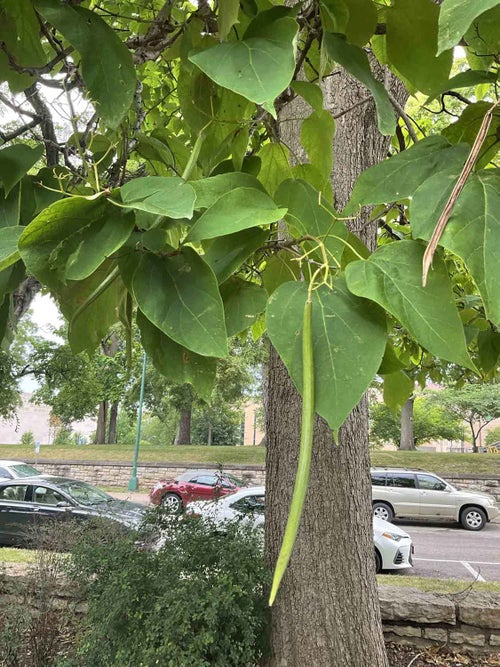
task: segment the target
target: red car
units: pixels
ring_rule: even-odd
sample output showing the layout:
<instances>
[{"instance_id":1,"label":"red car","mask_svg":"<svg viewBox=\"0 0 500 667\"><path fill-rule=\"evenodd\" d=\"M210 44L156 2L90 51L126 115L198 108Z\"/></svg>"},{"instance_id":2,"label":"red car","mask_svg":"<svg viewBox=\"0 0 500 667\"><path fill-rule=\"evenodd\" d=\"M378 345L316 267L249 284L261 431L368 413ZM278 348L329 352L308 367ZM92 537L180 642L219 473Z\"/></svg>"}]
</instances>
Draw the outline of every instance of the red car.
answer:
<instances>
[{"instance_id":1,"label":"red car","mask_svg":"<svg viewBox=\"0 0 500 667\"><path fill-rule=\"evenodd\" d=\"M246 484L226 472L210 470L192 470L180 475L173 480L158 481L150 492L150 502L155 505L162 505L168 510L174 513L181 513L190 501L211 500L222 495L226 495L237 491Z\"/></svg>"}]
</instances>

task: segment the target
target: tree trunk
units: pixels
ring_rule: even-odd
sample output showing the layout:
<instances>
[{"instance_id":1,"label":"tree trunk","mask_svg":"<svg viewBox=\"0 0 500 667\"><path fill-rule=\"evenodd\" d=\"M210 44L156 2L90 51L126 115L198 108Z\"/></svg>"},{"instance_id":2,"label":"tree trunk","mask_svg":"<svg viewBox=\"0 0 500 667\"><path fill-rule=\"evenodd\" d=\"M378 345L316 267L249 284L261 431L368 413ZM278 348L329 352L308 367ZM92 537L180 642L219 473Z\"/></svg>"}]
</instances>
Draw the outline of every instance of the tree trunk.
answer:
<instances>
[{"instance_id":1,"label":"tree trunk","mask_svg":"<svg viewBox=\"0 0 500 667\"><path fill-rule=\"evenodd\" d=\"M401 429L400 450L416 450L415 444L413 424L414 424L414 396L411 396L405 403L402 408L401 415Z\"/></svg>"},{"instance_id":2,"label":"tree trunk","mask_svg":"<svg viewBox=\"0 0 500 667\"><path fill-rule=\"evenodd\" d=\"M187 445L191 444L191 408L186 409L182 409L180 412L179 426L174 445Z\"/></svg>"},{"instance_id":3,"label":"tree trunk","mask_svg":"<svg viewBox=\"0 0 500 667\"><path fill-rule=\"evenodd\" d=\"M95 444L104 444L106 441L106 427L107 423L108 403L107 401L101 401L99 405L97 422L95 440Z\"/></svg>"},{"instance_id":4,"label":"tree trunk","mask_svg":"<svg viewBox=\"0 0 500 667\"><path fill-rule=\"evenodd\" d=\"M272 611L270 667L302 667L306 665L350 667L387 667L375 577L368 436L368 404L365 396L340 429L338 445L334 443L330 429L323 420L316 418L309 489L293 555ZM276 352L272 349L269 364L266 404L266 480L266 554L271 567L275 565L289 509L296 469L300 435L301 399ZM340 117L336 126L332 182L337 210L343 210L358 174L386 157L390 139L378 134L373 103L369 101ZM342 71L331 78L326 95L327 108L336 116L368 97L367 91ZM299 135L297 118L304 117L304 102L288 107L280 121L280 135L297 156L304 154L297 142ZM376 228L364 216L348 225L372 250L376 240ZM399 100L404 103L406 95L399 86ZM376 74L383 76L379 66Z\"/></svg>"},{"instance_id":5,"label":"tree trunk","mask_svg":"<svg viewBox=\"0 0 500 667\"><path fill-rule=\"evenodd\" d=\"M110 408L108 436L107 440L108 444L116 444L117 434L117 429L118 407L118 401L113 401Z\"/></svg>"},{"instance_id":6,"label":"tree trunk","mask_svg":"<svg viewBox=\"0 0 500 667\"><path fill-rule=\"evenodd\" d=\"M212 445L212 425L210 421L208 423L207 443L208 447Z\"/></svg>"}]
</instances>

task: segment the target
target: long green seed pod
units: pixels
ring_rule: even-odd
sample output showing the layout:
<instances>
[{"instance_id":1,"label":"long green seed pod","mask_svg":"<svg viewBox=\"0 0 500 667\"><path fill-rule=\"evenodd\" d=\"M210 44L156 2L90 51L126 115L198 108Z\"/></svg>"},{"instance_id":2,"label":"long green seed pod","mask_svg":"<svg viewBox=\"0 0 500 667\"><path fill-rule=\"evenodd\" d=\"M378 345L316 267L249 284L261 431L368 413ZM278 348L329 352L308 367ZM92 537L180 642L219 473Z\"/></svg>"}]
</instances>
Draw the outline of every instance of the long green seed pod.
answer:
<instances>
[{"instance_id":1,"label":"long green seed pod","mask_svg":"<svg viewBox=\"0 0 500 667\"><path fill-rule=\"evenodd\" d=\"M269 605L272 606L279 588L281 580L286 570L294 545L301 517L308 485L313 438L314 418L314 378L312 324L312 304L310 294L304 306L303 321L302 356L303 376L301 437L298 463L291 505L283 539L274 574L269 601Z\"/></svg>"}]
</instances>

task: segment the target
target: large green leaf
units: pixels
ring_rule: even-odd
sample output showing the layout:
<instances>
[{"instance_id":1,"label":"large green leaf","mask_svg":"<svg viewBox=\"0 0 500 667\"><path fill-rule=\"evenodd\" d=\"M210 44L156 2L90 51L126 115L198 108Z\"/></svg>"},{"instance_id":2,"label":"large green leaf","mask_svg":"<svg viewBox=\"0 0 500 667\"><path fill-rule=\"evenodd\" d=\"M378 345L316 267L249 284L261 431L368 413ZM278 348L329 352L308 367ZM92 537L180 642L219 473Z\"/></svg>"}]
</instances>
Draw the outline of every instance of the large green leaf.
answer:
<instances>
[{"instance_id":1,"label":"large green leaf","mask_svg":"<svg viewBox=\"0 0 500 667\"><path fill-rule=\"evenodd\" d=\"M12 189L43 155L44 148L42 144L32 148L24 144L17 144L6 147L0 150L0 181L3 185L5 198Z\"/></svg>"},{"instance_id":2,"label":"large green leaf","mask_svg":"<svg viewBox=\"0 0 500 667\"><path fill-rule=\"evenodd\" d=\"M123 43L115 30L111 27L93 11L63 3L58 0L35 0L34 4L37 11L63 35L80 54L82 76L91 98L96 104L97 110L104 124L113 129L117 128L130 108L136 88L136 75L131 53Z\"/></svg>"},{"instance_id":3,"label":"large green leaf","mask_svg":"<svg viewBox=\"0 0 500 667\"><path fill-rule=\"evenodd\" d=\"M482 370L486 373L497 370L498 364L498 360L500 356L500 333L488 329L484 331L480 331L477 337L478 351Z\"/></svg>"},{"instance_id":4,"label":"large green leaf","mask_svg":"<svg viewBox=\"0 0 500 667\"><path fill-rule=\"evenodd\" d=\"M346 289L344 278L335 279L333 290L323 287L313 291L312 316L315 386L315 411L327 420L331 427L336 433L374 378L384 353L386 338L386 326L384 314L374 303L356 297ZM303 377L302 364L302 317L308 289L306 283L290 282L282 285L270 297L266 313L266 320L269 337L283 360L297 388L301 390Z\"/></svg>"},{"instance_id":5,"label":"large green leaf","mask_svg":"<svg viewBox=\"0 0 500 667\"><path fill-rule=\"evenodd\" d=\"M435 173L445 168L451 164L456 165L459 169L463 166L470 149L467 145L453 146L443 137L438 135L426 138L410 148L362 172L354 187L351 199L344 213L348 215L355 213L360 205L379 204L401 200L411 196L418 186Z\"/></svg>"},{"instance_id":6,"label":"large green leaf","mask_svg":"<svg viewBox=\"0 0 500 667\"><path fill-rule=\"evenodd\" d=\"M266 258L266 264L262 276L265 289L269 296L282 284L290 281L299 280L301 272L300 264L293 255L286 251L282 250L277 253L273 253L270 257Z\"/></svg>"},{"instance_id":7,"label":"large green leaf","mask_svg":"<svg viewBox=\"0 0 500 667\"><path fill-rule=\"evenodd\" d=\"M329 178L333 164L333 140L335 128L335 123L332 114L328 111L322 110L318 112L314 111L311 115L302 122L300 134L300 138L302 145L306 151L311 164L318 169L323 178Z\"/></svg>"},{"instance_id":8,"label":"large green leaf","mask_svg":"<svg viewBox=\"0 0 500 667\"><path fill-rule=\"evenodd\" d=\"M155 367L161 374L176 384L190 383L202 399L209 401L215 380L217 363L215 358L198 355L176 343L156 327L138 309L137 316L137 323L141 333L141 341L145 351L152 360Z\"/></svg>"},{"instance_id":9,"label":"large green leaf","mask_svg":"<svg viewBox=\"0 0 500 667\"><path fill-rule=\"evenodd\" d=\"M333 260L339 262L346 246L345 242L349 235L344 223L336 218L336 211L322 198L320 199L320 193L305 181L299 180L286 180L279 188L275 197L276 201L288 209L286 219L293 231L299 235L310 235L323 241L328 252ZM308 242L306 247L311 248L315 242Z\"/></svg>"},{"instance_id":10,"label":"large green leaf","mask_svg":"<svg viewBox=\"0 0 500 667\"><path fill-rule=\"evenodd\" d=\"M150 176L131 180L120 188L122 203L127 207L177 219L188 218L192 217L196 195L194 190L189 183L178 177L164 177Z\"/></svg>"},{"instance_id":11,"label":"large green leaf","mask_svg":"<svg viewBox=\"0 0 500 667\"><path fill-rule=\"evenodd\" d=\"M219 292L216 278L211 269L192 248L185 246L181 252L172 256L161 257L150 254L143 255L133 275L132 282L133 292L139 307L146 317L166 335L181 345L198 354L205 356L222 357L227 355L227 334L225 326L222 300Z\"/></svg>"},{"instance_id":12,"label":"large green leaf","mask_svg":"<svg viewBox=\"0 0 500 667\"><path fill-rule=\"evenodd\" d=\"M1 271L13 264L20 258L18 250L18 241L21 234L24 230L24 228L19 226L8 227L0 228L0 271Z\"/></svg>"},{"instance_id":13,"label":"large green leaf","mask_svg":"<svg viewBox=\"0 0 500 667\"><path fill-rule=\"evenodd\" d=\"M474 279L481 294L488 318L500 326L500 296L498 287L500 279L500 176L497 171L485 170L471 176L452 210L451 216L439 244L463 259ZM411 223L414 236L428 240L457 178L457 174L450 171L446 171L436 175L423 184L416 192L411 203Z\"/></svg>"},{"instance_id":14,"label":"large green leaf","mask_svg":"<svg viewBox=\"0 0 500 667\"><path fill-rule=\"evenodd\" d=\"M0 4L0 40L3 44L6 53L0 51L0 80L7 80L12 92L21 92L30 86L34 79L30 74L20 73L10 64L8 54L12 57L17 65L21 67L36 67L44 65L47 61L46 55L40 40L40 25L30 0L3 0Z\"/></svg>"},{"instance_id":15,"label":"large green leaf","mask_svg":"<svg viewBox=\"0 0 500 667\"><path fill-rule=\"evenodd\" d=\"M21 196L21 183L18 186L11 190L8 196L4 196L4 192L0 187L0 228L11 226L15 226L20 224Z\"/></svg>"},{"instance_id":16,"label":"large green leaf","mask_svg":"<svg viewBox=\"0 0 500 667\"><path fill-rule=\"evenodd\" d=\"M131 212L114 207L103 197L90 199L83 197L72 197L54 203L39 214L26 228L19 241L19 251L30 272L43 283L56 290L67 280L80 280L90 276L105 259L111 255L127 241L134 227L134 216Z\"/></svg>"},{"instance_id":17,"label":"large green leaf","mask_svg":"<svg viewBox=\"0 0 500 667\"><path fill-rule=\"evenodd\" d=\"M265 290L254 283L249 282L236 277L232 277L220 286L220 290L224 305L227 332L228 336L236 335L252 326L260 314L264 312L267 300L267 294Z\"/></svg>"},{"instance_id":18,"label":"large green leaf","mask_svg":"<svg viewBox=\"0 0 500 667\"><path fill-rule=\"evenodd\" d=\"M258 248L263 246L268 237L268 231L260 228L251 228L232 234L218 237L215 239L203 243L205 253L203 257L206 263L211 267L217 278L219 283L226 281L235 271L239 270L244 261Z\"/></svg>"},{"instance_id":19,"label":"large green leaf","mask_svg":"<svg viewBox=\"0 0 500 667\"><path fill-rule=\"evenodd\" d=\"M448 50L436 58L439 6L431 0L395 0L394 4L386 10L386 37L387 49L391 64L408 81L418 90L430 93L444 81L448 79L453 57L452 51Z\"/></svg>"},{"instance_id":20,"label":"large green leaf","mask_svg":"<svg viewBox=\"0 0 500 667\"><path fill-rule=\"evenodd\" d=\"M127 295L125 287L116 269L116 264L111 260L106 260L93 274L84 280L69 283L63 287L54 295L58 301L61 311L69 323L68 338L72 350L74 354L84 351L91 352L98 347L113 325L119 321L123 303Z\"/></svg>"},{"instance_id":21,"label":"large green leaf","mask_svg":"<svg viewBox=\"0 0 500 667\"><path fill-rule=\"evenodd\" d=\"M436 356L475 370L466 348L464 332L453 298L451 285L445 265L439 257L435 257L432 270L429 274L426 288L422 287L422 261L425 248L421 243L414 241L400 241L380 247L368 260L349 263L346 269L347 285L354 294L374 301L384 308L400 322L420 344Z\"/></svg>"},{"instance_id":22,"label":"large green leaf","mask_svg":"<svg viewBox=\"0 0 500 667\"><path fill-rule=\"evenodd\" d=\"M454 90L471 87L485 83L490 84L494 83L497 79L499 75L495 72L492 72L480 70L466 70L468 71L461 72L450 79L444 82L432 91L426 101L428 103L446 91Z\"/></svg>"},{"instance_id":23,"label":"large green leaf","mask_svg":"<svg viewBox=\"0 0 500 667\"><path fill-rule=\"evenodd\" d=\"M472 146L476 138L486 113L491 107L491 102L480 101L466 106L458 120L445 128L442 133L450 142L455 143L463 142ZM477 168L485 167L498 154L500 146L498 137L500 130L500 116L497 114L493 114L492 120L475 166Z\"/></svg>"},{"instance_id":24,"label":"large green leaf","mask_svg":"<svg viewBox=\"0 0 500 667\"><path fill-rule=\"evenodd\" d=\"M409 378L404 371L400 370L383 376L383 393L384 403L395 413L401 410L404 404L412 394L414 390L414 381Z\"/></svg>"},{"instance_id":25,"label":"large green leaf","mask_svg":"<svg viewBox=\"0 0 500 667\"><path fill-rule=\"evenodd\" d=\"M190 185L194 190L196 194L196 199L195 206L196 210L210 207L225 194L234 189L239 188L253 188L262 189L258 179L250 174L239 172L229 172L198 180L190 181Z\"/></svg>"},{"instance_id":26,"label":"large green leaf","mask_svg":"<svg viewBox=\"0 0 500 667\"><path fill-rule=\"evenodd\" d=\"M273 101L289 84L293 76L295 68L294 50L293 45L298 29L296 21L290 17L285 17L273 22L271 35L264 37L251 37L235 42L227 42L189 56L189 60L215 82L262 106L276 118Z\"/></svg>"},{"instance_id":27,"label":"large green leaf","mask_svg":"<svg viewBox=\"0 0 500 667\"><path fill-rule=\"evenodd\" d=\"M254 188L240 187L226 193L204 212L193 225L186 240L193 242L234 233L245 229L262 225L268 225L281 219L286 214L286 209L278 208L274 202L266 193Z\"/></svg>"},{"instance_id":28,"label":"large green leaf","mask_svg":"<svg viewBox=\"0 0 500 667\"><path fill-rule=\"evenodd\" d=\"M219 0L218 5L218 21L219 33L221 40L225 40L229 33L233 25L238 24L238 16L240 3L239 0Z\"/></svg>"},{"instance_id":29,"label":"large green leaf","mask_svg":"<svg viewBox=\"0 0 500 667\"><path fill-rule=\"evenodd\" d=\"M440 8L439 27L438 54L457 45L470 26L474 19L483 13L499 4L499 0L464 0L443 0Z\"/></svg>"},{"instance_id":30,"label":"large green leaf","mask_svg":"<svg viewBox=\"0 0 500 667\"><path fill-rule=\"evenodd\" d=\"M261 167L258 176L259 180L264 186L269 193L273 196L281 183L285 180L293 177L289 159L289 150L282 143L268 142L263 145L258 154L261 161Z\"/></svg>"},{"instance_id":31,"label":"large green leaf","mask_svg":"<svg viewBox=\"0 0 500 667\"><path fill-rule=\"evenodd\" d=\"M372 74L367 55L361 47L346 42L345 35L326 33L323 39L328 55L336 62L343 66L348 72L362 83L372 94L376 103L378 127L381 133L385 135L391 135L395 132L396 121L392 106L384 86Z\"/></svg>"},{"instance_id":32,"label":"large green leaf","mask_svg":"<svg viewBox=\"0 0 500 667\"><path fill-rule=\"evenodd\" d=\"M348 42L360 46L364 46L371 38L375 30L377 23L377 9L375 3L370 0L345 0L349 13L349 18L345 28L345 32Z\"/></svg>"}]
</instances>

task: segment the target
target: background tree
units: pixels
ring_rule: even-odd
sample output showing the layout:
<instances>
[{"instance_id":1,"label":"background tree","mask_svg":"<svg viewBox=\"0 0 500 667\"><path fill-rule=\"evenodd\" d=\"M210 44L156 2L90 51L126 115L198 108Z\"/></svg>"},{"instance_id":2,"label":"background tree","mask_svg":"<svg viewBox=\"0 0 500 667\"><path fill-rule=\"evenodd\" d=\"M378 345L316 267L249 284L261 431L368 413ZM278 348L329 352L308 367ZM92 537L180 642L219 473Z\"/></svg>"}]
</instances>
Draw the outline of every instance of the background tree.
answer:
<instances>
[{"instance_id":1,"label":"background tree","mask_svg":"<svg viewBox=\"0 0 500 667\"><path fill-rule=\"evenodd\" d=\"M461 418L425 397L415 397L414 405L413 420L414 442L416 447L425 443L431 443L435 440L458 440L462 438L463 430L463 422ZM377 445L392 444L399 448L401 447L401 420L398 414L394 414L384 403L374 402L370 406L370 443Z\"/></svg>"},{"instance_id":2,"label":"background tree","mask_svg":"<svg viewBox=\"0 0 500 667\"><path fill-rule=\"evenodd\" d=\"M459 389L445 389L434 392L433 397L435 404L462 419L466 422L470 430L473 452L478 452L478 442L483 429L492 421L500 416L500 385L487 385L467 384Z\"/></svg>"}]
</instances>

